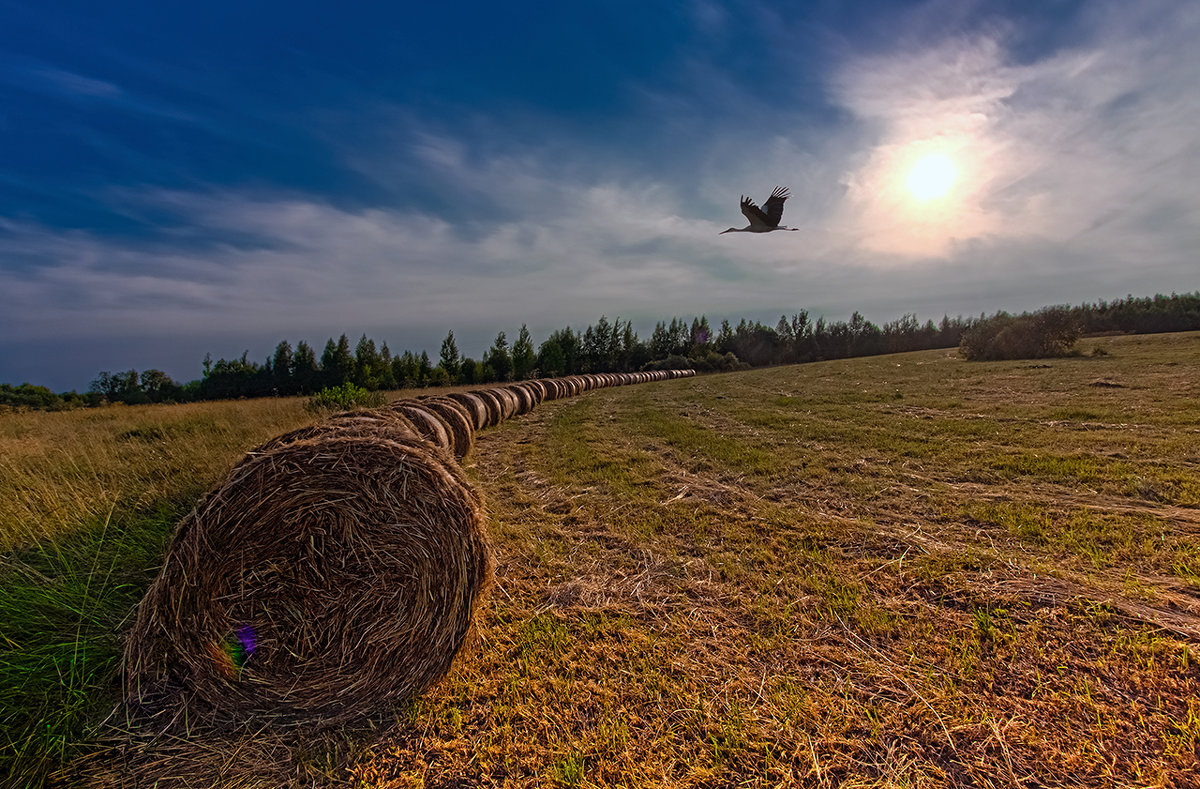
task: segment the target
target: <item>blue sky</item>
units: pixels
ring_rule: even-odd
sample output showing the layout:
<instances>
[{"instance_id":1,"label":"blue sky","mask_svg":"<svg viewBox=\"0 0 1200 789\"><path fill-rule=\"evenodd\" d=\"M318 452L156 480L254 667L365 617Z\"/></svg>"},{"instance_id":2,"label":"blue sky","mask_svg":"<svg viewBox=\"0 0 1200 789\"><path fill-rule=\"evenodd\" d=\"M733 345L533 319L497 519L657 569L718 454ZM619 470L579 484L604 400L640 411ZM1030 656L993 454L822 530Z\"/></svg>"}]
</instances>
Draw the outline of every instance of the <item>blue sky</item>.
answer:
<instances>
[{"instance_id":1,"label":"blue sky","mask_svg":"<svg viewBox=\"0 0 1200 789\"><path fill-rule=\"evenodd\" d=\"M1192 2L836 2L354 3L14 3L0 2L0 381L84 389L99 370L161 368L180 381L198 377L202 355L266 357L281 338L318 345L344 332L433 353L452 327L465 354L479 356L496 333L528 324L538 341L554 328L622 316L646 334L656 319L695 314L768 319L803 308L836 320L857 309L880 322L911 312L926 318L1200 288L1200 140L1200 5ZM776 184L792 188L783 221L801 233L717 234L744 223L736 203L743 192L762 202ZM915 165L933 154L953 163L953 183L934 199L918 199L908 183Z\"/></svg>"}]
</instances>

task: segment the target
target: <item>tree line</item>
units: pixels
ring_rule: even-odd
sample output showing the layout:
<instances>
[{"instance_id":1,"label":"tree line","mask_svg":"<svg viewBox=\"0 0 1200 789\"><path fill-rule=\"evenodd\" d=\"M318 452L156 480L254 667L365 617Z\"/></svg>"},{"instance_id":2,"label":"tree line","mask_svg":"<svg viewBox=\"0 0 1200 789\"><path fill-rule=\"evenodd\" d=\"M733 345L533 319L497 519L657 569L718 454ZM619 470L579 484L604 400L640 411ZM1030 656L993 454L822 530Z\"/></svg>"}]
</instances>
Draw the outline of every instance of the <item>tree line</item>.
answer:
<instances>
[{"instance_id":1,"label":"tree line","mask_svg":"<svg viewBox=\"0 0 1200 789\"><path fill-rule=\"evenodd\" d=\"M303 339L294 346L284 339L263 362L251 361L246 353L232 360L204 357L200 379L178 384L160 370L100 372L86 394L54 393L44 387L0 385L0 405L39 408L59 408L115 402L135 404L308 394L349 383L368 390L478 384L583 373L693 368L702 371L723 371L761 366L960 346L967 331L978 328L967 340L992 327L1013 323L1008 313L920 321L912 314L879 326L855 311L848 321L830 321L801 310L770 325L742 319L736 325L725 319L715 329L704 315L658 322L649 338L641 339L628 320L602 318L582 330L566 327L553 331L537 347L524 324L511 344L503 330L478 360L461 354L452 329L443 340L436 363L426 351L393 353L386 343L378 344L364 334L353 347L346 335L327 341L320 354ZM1078 333L1147 333L1200 330L1200 293L1134 297L1052 309Z\"/></svg>"}]
</instances>

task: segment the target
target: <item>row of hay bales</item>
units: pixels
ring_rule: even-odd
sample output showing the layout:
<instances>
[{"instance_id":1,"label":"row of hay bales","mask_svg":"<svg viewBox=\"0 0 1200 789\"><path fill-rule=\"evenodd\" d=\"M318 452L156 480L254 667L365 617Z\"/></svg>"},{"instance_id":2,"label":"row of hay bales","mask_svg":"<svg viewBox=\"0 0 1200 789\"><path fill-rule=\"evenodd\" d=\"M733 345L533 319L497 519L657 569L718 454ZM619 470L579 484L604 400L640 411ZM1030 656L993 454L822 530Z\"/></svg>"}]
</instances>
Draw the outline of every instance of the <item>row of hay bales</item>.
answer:
<instances>
[{"instance_id":1,"label":"row of hay bales","mask_svg":"<svg viewBox=\"0 0 1200 789\"><path fill-rule=\"evenodd\" d=\"M472 449L475 432L499 424L509 418L527 413L544 401L574 396L599 388L694 376L693 369L648 372L591 374L549 379L534 379L507 385L399 401L385 408L409 418L417 431L429 441L449 451L460 460Z\"/></svg>"},{"instance_id":2,"label":"row of hay bales","mask_svg":"<svg viewBox=\"0 0 1200 789\"><path fill-rule=\"evenodd\" d=\"M474 614L491 577L492 560L481 501L456 462L471 451L477 431L525 413L541 403L598 388L690 376L693 370L641 373L578 375L403 400L375 409L345 413L274 438L250 451L175 529L163 567L139 606L125 649L127 700L135 713L181 720L195 714L217 721L257 721L306 726L334 725L369 717L413 696L446 673L473 626Z\"/></svg>"}]
</instances>

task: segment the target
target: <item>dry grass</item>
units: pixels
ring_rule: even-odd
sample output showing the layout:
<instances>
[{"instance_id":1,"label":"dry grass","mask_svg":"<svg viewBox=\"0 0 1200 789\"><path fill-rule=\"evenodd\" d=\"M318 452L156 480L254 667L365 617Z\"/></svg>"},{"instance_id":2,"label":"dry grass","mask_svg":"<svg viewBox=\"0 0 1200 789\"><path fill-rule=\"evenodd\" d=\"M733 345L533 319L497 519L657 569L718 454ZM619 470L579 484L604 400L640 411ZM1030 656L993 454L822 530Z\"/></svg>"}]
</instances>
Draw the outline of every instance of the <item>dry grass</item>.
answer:
<instances>
[{"instance_id":1,"label":"dry grass","mask_svg":"<svg viewBox=\"0 0 1200 789\"><path fill-rule=\"evenodd\" d=\"M1195 581L1198 519L1194 489L1200 449L1181 437L1200 433L1200 339L1188 336L1104 339L1111 356L1030 364L969 364L939 352L759 371L603 391L543 407L480 437L472 470L489 501L499 553L498 591L489 604L481 647L422 701L411 725L343 762L339 780L371 786L1034 786L1191 786L1200 780L1200 675L1195 664L1200 591ZM1102 375L1125 388L1088 386Z\"/></svg>"},{"instance_id":2,"label":"dry grass","mask_svg":"<svg viewBox=\"0 0 1200 789\"><path fill-rule=\"evenodd\" d=\"M551 402L479 435L467 471L486 499L497 556L496 589L481 611L479 639L447 676L391 724L299 742L246 731L226 739L161 743L162 754L192 779L166 785L415 787L476 786L1185 787L1199 785L1200 650L1200 336L1190 334L1086 340L1109 354L1035 363L965 363L947 351L885 356L605 389Z\"/></svg>"},{"instance_id":3,"label":"dry grass","mask_svg":"<svg viewBox=\"0 0 1200 789\"><path fill-rule=\"evenodd\" d=\"M165 500L195 499L250 446L314 420L304 411L302 398L245 400L232 407L230 403L207 403L165 406L123 406L62 412L11 412L0 414L0 550L53 538L114 511L153 506Z\"/></svg>"}]
</instances>

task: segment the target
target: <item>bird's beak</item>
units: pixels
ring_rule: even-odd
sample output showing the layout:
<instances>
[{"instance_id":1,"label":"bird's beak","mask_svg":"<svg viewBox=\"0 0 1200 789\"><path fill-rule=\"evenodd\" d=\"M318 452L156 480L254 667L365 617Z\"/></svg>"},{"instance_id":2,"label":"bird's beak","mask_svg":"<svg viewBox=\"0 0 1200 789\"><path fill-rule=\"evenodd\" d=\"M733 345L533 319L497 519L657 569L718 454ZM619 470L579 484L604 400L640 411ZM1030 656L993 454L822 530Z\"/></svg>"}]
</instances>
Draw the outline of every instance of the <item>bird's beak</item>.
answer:
<instances>
[{"instance_id":1,"label":"bird's beak","mask_svg":"<svg viewBox=\"0 0 1200 789\"><path fill-rule=\"evenodd\" d=\"M733 231L733 228L731 228L724 231L722 231L718 234L725 234Z\"/></svg>"}]
</instances>

